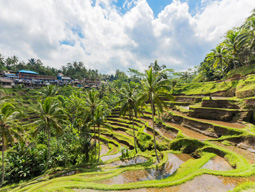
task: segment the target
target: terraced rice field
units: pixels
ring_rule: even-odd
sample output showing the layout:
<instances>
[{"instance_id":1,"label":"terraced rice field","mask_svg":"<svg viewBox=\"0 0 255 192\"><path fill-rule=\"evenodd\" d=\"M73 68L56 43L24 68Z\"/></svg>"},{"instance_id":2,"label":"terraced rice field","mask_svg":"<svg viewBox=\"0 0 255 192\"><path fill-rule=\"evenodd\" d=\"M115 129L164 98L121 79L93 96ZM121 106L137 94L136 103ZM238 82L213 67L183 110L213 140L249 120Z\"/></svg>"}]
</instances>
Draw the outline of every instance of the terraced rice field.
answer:
<instances>
[{"instance_id":1,"label":"terraced rice field","mask_svg":"<svg viewBox=\"0 0 255 192\"><path fill-rule=\"evenodd\" d=\"M250 150L244 148L231 140L234 131L237 138L247 134L245 125L238 123L233 123L187 117L187 115L169 109L174 117L170 120L165 119L160 123L155 125L155 129L157 148L160 155L160 163L157 163L153 147L153 132L151 115L148 111L145 116L134 120L134 126L136 137L136 142L139 148L138 154L134 154L133 123L127 118L120 118L116 110L108 119L108 123L111 125L111 129L100 126L101 156L101 160L97 167L89 168L78 167L64 172L60 177L47 174L41 177L35 179L28 183L16 186L10 191L74 191L78 192L85 191L99 191L103 190L112 191L140 191L144 192L171 191L196 191L200 192L205 191L226 191L233 190L238 185L247 181L255 181L255 169L254 165L255 154ZM195 122L199 122L208 126L209 131L196 126ZM129 158L120 158L123 154L123 150L129 153ZM228 133L223 133L222 129L231 131ZM177 117L182 119L181 123L177 121ZM222 130L218 130L220 126Z\"/></svg>"}]
</instances>

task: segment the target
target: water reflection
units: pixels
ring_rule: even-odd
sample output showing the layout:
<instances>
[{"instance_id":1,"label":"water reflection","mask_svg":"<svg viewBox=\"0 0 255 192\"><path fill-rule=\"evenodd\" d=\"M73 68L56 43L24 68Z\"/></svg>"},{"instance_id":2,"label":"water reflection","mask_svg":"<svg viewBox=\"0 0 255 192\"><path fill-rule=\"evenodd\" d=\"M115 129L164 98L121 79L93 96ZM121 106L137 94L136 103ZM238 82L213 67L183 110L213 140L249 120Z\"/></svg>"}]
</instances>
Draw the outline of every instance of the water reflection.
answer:
<instances>
[{"instance_id":1,"label":"water reflection","mask_svg":"<svg viewBox=\"0 0 255 192\"><path fill-rule=\"evenodd\" d=\"M225 171L231 170L233 169L230 165L224 158L217 156L215 156L215 157L209 160L202 168L214 170Z\"/></svg>"},{"instance_id":2,"label":"water reflection","mask_svg":"<svg viewBox=\"0 0 255 192\"><path fill-rule=\"evenodd\" d=\"M150 169L128 171L126 171L117 176L104 180L98 181L96 182L107 184L120 184L136 182L140 181L153 180L157 180L166 178L174 174L180 166L183 163L189 159L193 159L190 155L184 154L173 154L169 153L168 156L168 161L161 167Z\"/></svg>"}]
</instances>

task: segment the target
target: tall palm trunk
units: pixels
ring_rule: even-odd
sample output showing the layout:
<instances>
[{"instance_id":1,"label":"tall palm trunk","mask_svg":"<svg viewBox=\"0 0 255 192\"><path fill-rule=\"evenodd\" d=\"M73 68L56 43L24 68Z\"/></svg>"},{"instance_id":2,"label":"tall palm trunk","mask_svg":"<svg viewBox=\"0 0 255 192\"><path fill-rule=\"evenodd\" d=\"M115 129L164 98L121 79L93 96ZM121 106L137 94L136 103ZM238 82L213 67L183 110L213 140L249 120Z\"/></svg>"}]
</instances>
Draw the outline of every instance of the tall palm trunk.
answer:
<instances>
[{"instance_id":1,"label":"tall palm trunk","mask_svg":"<svg viewBox=\"0 0 255 192\"><path fill-rule=\"evenodd\" d=\"M100 127L98 124L98 163L100 160L100 139L99 141L100 135Z\"/></svg>"},{"instance_id":2,"label":"tall palm trunk","mask_svg":"<svg viewBox=\"0 0 255 192\"><path fill-rule=\"evenodd\" d=\"M95 160L96 158L96 132L95 123L94 126L94 139L95 139L94 144L95 146L94 145L95 155Z\"/></svg>"},{"instance_id":3,"label":"tall palm trunk","mask_svg":"<svg viewBox=\"0 0 255 192\"><path fill-rule=\"evenodd\" d=\"M4 184L4 134L2 131L2 173L1 186Z\"/></svg>"},{"instance_id":4,"label":"tall palm trunk","mask_svg":"<svg viewBox=\"0 0 255 192\"><path fill-rule=\"evenodd\" d=\"M50 130L48 125L47 124L48 138L48 163L50 159Z\"/></svg>"},{"instance_id":5,"label":"tall palm trunk","mask_svg":"<svg viewBox=\"0 0 255 192\"><path fill-rule=\"evenodd\" d=\"M155 132L154 123L154 104L152 99L151 98L151 102L152 114L153 128L154 145L154 148L156 156L158 163L160 163L160 161L157 153L156 144Z\"/></svg>"},{"instance_id":6,"label":"tall palm trunk","mask_svg":"<svg viewBox=\"0 0 255 192\"><path fill-rule=\"evenodd\" d=\"M134 122L133 113L132 114L132 120L133 128L134 142L135 150L137 154L137 152L136 139L134 126Z\"/></svg>"}]
</instances>

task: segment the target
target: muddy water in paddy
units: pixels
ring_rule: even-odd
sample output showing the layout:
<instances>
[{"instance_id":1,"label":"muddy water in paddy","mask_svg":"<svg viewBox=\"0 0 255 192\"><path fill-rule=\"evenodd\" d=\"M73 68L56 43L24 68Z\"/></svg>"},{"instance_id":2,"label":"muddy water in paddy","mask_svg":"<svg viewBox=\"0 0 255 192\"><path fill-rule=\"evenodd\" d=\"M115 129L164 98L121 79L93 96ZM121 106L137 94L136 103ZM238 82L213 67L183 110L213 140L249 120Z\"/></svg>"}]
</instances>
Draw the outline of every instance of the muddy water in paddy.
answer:
<instances>
[{"instance_id":1,"label":"muddy water in paddy","mask_svg":"<svg viewBox=\"0 0 255 192\"><path fill-rule=\"evenodd\" d=\"M175 139L175 134L173 134L173 133L162 128L156 126L155 129L157 131L163 136L164 136L169 139L171 140Z\"/></svg>"},{"instance_id":2,"label":"muddy water in paddy","mask_svg":"<svg viewBox=\"0 0 255 192\"><path fill-rule=\"evenodd\" d=\"M224 158L217 156L216 156L211 159L203 166L200 168L215 170L222 171L226 171L234 169L230 166L230 165Z\"/></svg>"},{"instance_id":3,"label":"muddy water in paddy","mask_svg":"<svg viewBox=\"0 0 255 192\"><path fill-rule=\"evenodd\" d=\"M102 143L101 148L100 154L103 155L107 153L109 149L104 143L103 145Z\"/></svg>"},{"instance_id":4,"label":"muddy water in paddy","mask_svg":"<svg viewBox=\"0 0 255 192\"><path fill-rule=\"evenodd\" d=\"M164 122L167 124L172 127L178 128L178 129L182 130L182 133L187 136L201 140L212 139L212 137L207 136L195 131L181 126L181 125L173 123L168 122ZM175 133L170 132L163 128L156 128L156 130L163 134L166 137L170 139L174 139L175 137ZM152 128L152 120L144 119L142 120L149 122L149 124ZM144 133L145 132L153 136L153 133L148 130L144 129Z\"/></svg>"},{"instance_id":5,"label":"muddy water in paddy","mask_svg":"<svg viewBox=\"0 0 255 192\"><path fill-rule=\"evenodd\" d=\"M160 188L145 188L130 190L124 190L118 191L119 192L228 192L229 190L233 190L238 184L250 181L254 182L255 180L255 176L250 177L246 178L238 177L237 178L233 177L222 177L210 175L204 175L196 177L195 178L183 184L177 186ZM91 192L100 191L98 190L91 190L77 189L74 191L81 192L85 191L87 192ZM111 191L113 192L117 192L115 191Z\"/></svg>"},{"instance_id":6,"label":"muddy water in paddy","mask_svg":"<svg viewBox=\"0 0 255 192\"><path fill-rule=\"evenodd\" d=\"M148 160L144 157L142 156L137 156L137 157L127 160L121 161L123 160L116 161L106 165L103 166L107 167L122 166L133 165L139 163L144 163Z\"/></svg>"},{"instance_id":7,"label":"muddy water in paddy","mask_svg":"<svg viewBox=\"0 0 255 192\"><path fill-rule=\"evenodd\" d=\"M172 127L175 127L181 130L184 135L194 138L201 140L212 139L212 137L207 136L200 133L187 128L180 126L182 125L166 122L165 123Z\"/></svg>"},{"instance_id":8,"label":"muddy water in paddy","mask_svg":"<svg viewBox=\"0 0 255 192\"><path fill-rule=\"evenodd\" d=\"M245 157L250 164L255 164L255 153L252 153L246 150L233 146L232 145L228 146L225 145L220 142L216 141L212 141L210 142L225 148L236 153L237 153L242 156Z\"/></svg>"},{"instance_id":9,"label":"muddy water in paddy","mask_svg":"<svg viewBox=\"0 0 255 192\"><path fill-rule=\"evenodd\" d=\"M161 137L162 136L163 136L171 140L175 139L176 135L176 134L173 133L155 125L155 127L154 125L156 131L160 134L157 139L159 139L160 141ZM143 120L148 122L150 127L153 127L153 123L152 120L144 119ZM145 128L144 131L144 132L149 134L153 136L153 133L149 130Z\"/></svg>"},{"instance_id":10,"label":"muddy water in paddy","mask_svg":"<svg viewBox=\"0 0 255 192\"><path fill-rule=\"evenodd\" d=\"M197 177L180 185L170 187L158 188L145 188L129 190L111 191L114 192L226 192L230 190L233 190L236 186L240 184L248 181L253 182L255 182L255 176L247 177L223 177L211 175L206 175L206 174ZM93 192L100 191L100 190L78 189L73 189L77 192Z\"/></svg>"},{"instance_id":11,"label":"muddy water in paddy","mask_svg":"<svg viewBox=\"0 0 255 192\"><path fill-rule=\"evenodd\" d=\"M107 161L113 159L117 157L120 157L121 156L121 152L118 153L114 155L109 155L101 157L102 162L103 161Z\"/></svg>"},{"instance_id":12,"label":"muddy water in paddy","mask_svg":"<svg viewBox=\"0 0 255 192\"><path fill-rule=\"evenodd\" d=\"M97 181L97 183L102 183L111 185L114 184L120 184L136 182L140 181L153 180L157 179L157 180L166 178L176 172L176 171L180 166L180 165L189 159L193 159L190 155L184 154L173 154L169 153L168 156L169 158L167 162L161 168L155 169L148 169L140 170L126 171L117 176L105 180Z\"/></svg>"},{"instance_id":13,"label":"muddy water in paddy","mask_svg":"<svg viewBox=\"0 0 255 192\"><path fill-rule=\"evenodd\" d=\"M189 106L179 106L179 107L184 109L189 110Z\"/></svg>"}]
</instances>

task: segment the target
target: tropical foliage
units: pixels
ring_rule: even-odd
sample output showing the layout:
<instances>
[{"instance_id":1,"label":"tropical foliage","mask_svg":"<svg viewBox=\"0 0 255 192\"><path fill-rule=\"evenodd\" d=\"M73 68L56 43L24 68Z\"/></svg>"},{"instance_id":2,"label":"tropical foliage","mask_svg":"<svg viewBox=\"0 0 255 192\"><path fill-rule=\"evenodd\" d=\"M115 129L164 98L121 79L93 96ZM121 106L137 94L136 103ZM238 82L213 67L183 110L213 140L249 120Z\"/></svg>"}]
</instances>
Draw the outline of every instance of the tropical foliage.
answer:
<instances>
[{"instance_id":1,"label":"tropical foliage","mask_svg":"<svg viewBox=\"0 0 255 192\"><path fill-rule=\"evenodd\" d=\"M167 107L165 103L162 99L161 97L164 96L169 96L170 98L170 94L166 92L169 91L170 87L168 79L163 79L162 76L162 70L161 72L157 71L153 71L152 66L150 69L146 71L145 76L145 78L143 82L143 92L140 98L144 103L148 101L150 104L151 109L152 113L153 129L154 144L154 148L158 163L160 160L157 151L156 145L155 130L155 126L154 128L155 121L154 117L156 108L154 107L157 106L158 111L163 112L163 107L167 108Z\"/></svg>"},{"instance_id":2,"label":"tropical foliage","mask_svg":"<svg viewBox=\"0 0 255 192\"><path fill-rule=\"evenodd\" d=\"M235 28L227 32L224 40L211 52L207 54L204 60L200 65L199 71L201 75L197 80L202 81L206 81L210 80L221 79L231 70L244 66L248 66L254 64L255 60L255 9L252 15L247 19L241 27Z\"/></svg>"}]
</instances>

